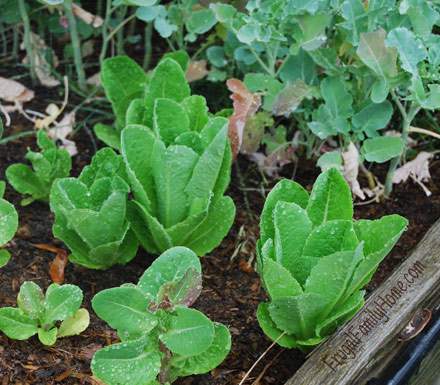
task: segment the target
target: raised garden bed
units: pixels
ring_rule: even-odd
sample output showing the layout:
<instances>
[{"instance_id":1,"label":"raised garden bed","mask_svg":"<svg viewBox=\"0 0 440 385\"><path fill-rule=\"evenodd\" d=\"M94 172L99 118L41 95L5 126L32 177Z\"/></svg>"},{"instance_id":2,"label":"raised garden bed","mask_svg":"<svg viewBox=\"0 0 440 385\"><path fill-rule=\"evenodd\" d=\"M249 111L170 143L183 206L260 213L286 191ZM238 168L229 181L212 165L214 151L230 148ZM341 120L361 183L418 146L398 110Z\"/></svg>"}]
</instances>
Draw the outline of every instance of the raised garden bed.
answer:
<instances>
[{"instance_id":1,"label":"raised garden bed","mask_svg":"<svg viewBox=\"0 0 440 385\"><path fill-rule=\"evenodd\" d=\"M237 217L231 232L219 248L202 260L204 272L204 285L203 294L195 306L205 312L209 317L230 327L233 338L232 352L223 364L208 375L180 379L178 384L222 385L238 383L244 374L271 343L260 329L255 316L257 306L264 298L259 279L251 266L255 242L258 237L258 217L264 202L261 190L270 189L270 185L264 185L254 164L241 157L234 169L230 192L237 204ZM92 355L99 348L116 340L116 334L92 313L91 327L81 336L60 340L55 347L43 348L35 338L25 342L8 340L4 335L0 336L0 375L4 383L55 384L95 383L91 376L89 366ZM392 252L381 265L369 287L370 292L377 289L396 268L406 268L402 263L440 215L440 169L434 160L432 167L433 181L428 185L434 195L427 197L417 185L410 183L398 186L392 198L382 203L355 207L355 217L375 218L386 214L397 213L409 218L409 228ZM34 245L40 243L59 245L53 238L51 231L53 217L47 206L41 203L35 203L31 206L19 208L20 228L10 248L13 255L10 263L0 273L0 302L5 305L13 305L21 282L31 279L46 288L50 283L49 264L54 258L53 254L39 250ZM90 299L100 290L127 282L136 282L140 275L153 260L141 250L133 262L124 267L116 267L106 271L91 271L69 264L66 271L66 282L81 285L85 295L85 305L90 311ZM249 382L259 376L261 384L283 384L306 362L312 363L316 356L308 358L298 350L286 350L276 346L254 371ZM25 138L11 143L0 152L0 179L4 176L5 169L10 164L21 160L28 146L35 147L34 138ZM82 154L74 159L74 176L88 162L94 150L87 135L82 131L75 138ZM304 161L295 173L295 180L306 186L313 183L318 171L310 162ZM395 325L394 332L404 326L416 306L412 304L405 312L405 316ZM24 131L26 122L22 121L6 131L6 135ZM17 204L21 198L9 188L6 195L13 202ZM236 173L238 167L245 184L241 185ZM283 171L289 177L293 170L288 167ZM299 373L307 371L307 363ZM336 344L340 341L335 335Z\"/></svg>"},{"instance_id":2,"label":"raised garden bed","mask_svg":"<svg viewBox=\"0 0 440 385\"><path fill-rule=\"evenodd\" d=\"M0 0L0 131L0 385L163 385L431 385L437 381L440 350L440 127L439 123L440 5L435 1L392 0L388 1L206 0ZM84 294L82 314L71 303L47 316L58 279L73 289L59 301L74 302ZM21 164L41 160L49 179ZM357 221L377 219L393 214L399 215L374 223ZM169 252L173 258L162 264L159 255ZM53 273L54 261L62 262L61 271ZM16 232L16 208L20 222Z\"/></svg>"}]
</instances>

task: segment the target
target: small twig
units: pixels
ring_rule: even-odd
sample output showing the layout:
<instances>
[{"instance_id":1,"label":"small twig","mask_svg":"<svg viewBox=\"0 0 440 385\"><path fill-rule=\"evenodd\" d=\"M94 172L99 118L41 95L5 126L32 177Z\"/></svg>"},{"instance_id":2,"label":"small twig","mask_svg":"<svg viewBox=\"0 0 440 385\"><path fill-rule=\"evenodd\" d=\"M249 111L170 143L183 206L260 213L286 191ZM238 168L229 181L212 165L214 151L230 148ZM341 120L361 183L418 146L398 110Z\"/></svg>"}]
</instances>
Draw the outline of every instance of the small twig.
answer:
<instances>
[{"instance_id":1,"label":"small twig","mask_svg":"<svg viewBox=\"0 0 440 385\"><path fill-rule=\"evenodd\" d=\"M238 385L243 385L248 378L249 376L255 368L259 363L267 354L277 343L280 339L286 335L286 334L284 331L267 349L263 352L257 360L251 367L242 379Z\"/></svg>"},{"instance_id":2,"label":"small twig","mask_svg":"<svg viewBox=\"0 0 440 385\"><path fill-rule=\"evenodd\" d=\"M262 379L266 372L270 367L278 358L284 351L284 349L281 349L276 355L263 369L262 371L256 379L252 384L253 385L259 385Z\"/></svg>"},{"instance_id":3,"label":"small twig","mask_svg":"<svg viewBox=\"0 0 440 385\"><path fill-rule=\"evenodd\" d=\"M440 139L440 134L433 132L429 130L417 127L411 126L410 125L409 131L410 133L415 132L413 133L418 133L428 135L438 139Z\"/></svg>"}]
</instances>

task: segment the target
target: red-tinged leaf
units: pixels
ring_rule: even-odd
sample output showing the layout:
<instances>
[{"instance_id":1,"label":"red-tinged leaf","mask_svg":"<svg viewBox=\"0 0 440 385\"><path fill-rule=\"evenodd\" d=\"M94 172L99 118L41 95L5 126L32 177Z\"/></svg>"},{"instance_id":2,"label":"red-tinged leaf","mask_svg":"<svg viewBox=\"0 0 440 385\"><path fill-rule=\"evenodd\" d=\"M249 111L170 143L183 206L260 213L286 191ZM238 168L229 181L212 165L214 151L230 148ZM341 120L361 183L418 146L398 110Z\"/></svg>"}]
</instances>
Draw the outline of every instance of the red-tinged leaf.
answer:
<instances>
[{"instance_id":1,"label":"red-tinged leaf","mask_svg":"<svg viewBox=\"0 0 440 385\"><path fill-rule=\"evenodd\" d=\"M203 79L204 78L208 75L209 71L207 69L207 61L205 60L202 60L198 61L191 61L189 64L186 74L186 79L188 82L192 82Z\"/></svg>"},{"instance_id":2,"label":"red-tinged leaf","mask_svg":"<svg viewBox=\"0 0 440 385\"><path fill-rule=\"evenodd\" d=\"M234 114L229 118L229 133L234 159L240 151L243 138L243 134L246 123L251 117L255 115L261 105L261 96L250 92L242 81L235 79L229 79L227 82L227 87L232 93L231 98L233 101Z\"/></svg>"}]
</instances>

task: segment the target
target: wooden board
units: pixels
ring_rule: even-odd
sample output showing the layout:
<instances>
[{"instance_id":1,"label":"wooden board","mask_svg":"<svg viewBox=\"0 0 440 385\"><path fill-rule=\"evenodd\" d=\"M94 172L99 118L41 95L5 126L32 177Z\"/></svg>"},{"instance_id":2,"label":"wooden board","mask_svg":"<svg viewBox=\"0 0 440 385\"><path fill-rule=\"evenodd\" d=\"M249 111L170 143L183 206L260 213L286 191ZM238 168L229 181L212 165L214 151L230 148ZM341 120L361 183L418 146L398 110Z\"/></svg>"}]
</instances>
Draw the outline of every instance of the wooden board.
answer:
<instances>
[{"instance_id":1,"label":"wooden board","mask_svg":"<svg viewBox=\"0 0 440 385\"><path fill-rule=\"evenodd\" d=\"M406 344L399 342L397 336L410 320L417 309L424 308L436 308L440 303L440 220L435 223L412 253L384 283L370 295L364 307L354 318L341 328L328 340L313 351L304 364L285 385L364 385L369 380L377 376Z\"/></svg>"}]
</instances>

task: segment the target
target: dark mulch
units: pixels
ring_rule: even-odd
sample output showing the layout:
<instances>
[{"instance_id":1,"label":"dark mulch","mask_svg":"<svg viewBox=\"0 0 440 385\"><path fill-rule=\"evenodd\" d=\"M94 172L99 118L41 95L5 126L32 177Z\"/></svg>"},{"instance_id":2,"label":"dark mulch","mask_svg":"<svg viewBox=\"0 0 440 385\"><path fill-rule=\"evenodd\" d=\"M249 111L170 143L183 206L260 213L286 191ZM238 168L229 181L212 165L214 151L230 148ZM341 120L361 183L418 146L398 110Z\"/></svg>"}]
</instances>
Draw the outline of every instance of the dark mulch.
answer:
<instances>
[{"instance_id":1,"label":"dark mulch","mask_svg":"<svg viewBox=\"0 0 440 385\"><path fill-rule=\"evenodd\" d=\"M215 385L238 384L242 376L271 343L260 330L255 317L256 305L265 298L258 277L251 267L254 254L254 247L258 232L258 217L264 201L261 191L261 178L255 166L242 157L234 168L230 193L237 205L237 218L231 231L220 247L202 260L204 275L204 291L195 306L214 320L229 325L233 338L232 352L224 363L207 375L186 378L175 382L181 385ZM91 311L90 303L94 294L103 289L120 285L125 282L135 282L152 261L151 257L140 250L135 260L125 266L115 267L107 271L91 271L69 264L66 271L66 282L78 285L83 289L85 297L84 304L91 312L91 324L88 330L78 337L62 339L52 348L43 347L35 338L23 342L9 340L4 335L0 335L0 384L36 384L40 385L63 384L94 384L89 369L90 360L95 350L117 340L115 333ZM19 206L20 197L9 187L5 196L18 206L20 217L20 230L9 248L14 256L11 262L0 271L0 306L15 306L16 296L22 281L33 280L45 289L50 283L48 266L54 255L35 248L32 244L43 243L59 245L51 235L52 216L46 204L36 203L24 208ZM356 217L374 219L386 214L397 213L406 216L410 221L410 227L393 251L381 265L369 289L374 288L405 258L440 214L440 160L432 162L433 181L428 186L434 194L428 198L418 186L412 183L397 186L392 198L383 203L356 207ZM304 361L304 355L298 351L290 351L275 347L256 369L253 378L263 372L259 385L282 385ZM0 179L4 178L5 168L12 163L22 161L28 146L35 146L34 139L30 136L0 147ZM88 136L82 130L76 137L80 152L74 160L74 174L78 174L93 154L93 146ZM318 172L311 162L303 161L299 165L294 179L310 188ZM32 128L24 120L18 119L13 128L7 130L6 135ZM237 176L237 166L240 170L241 178ZM245 186L240 186L240 180L244 181Z\"/></svg>"}]
</instances>

